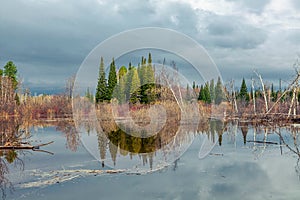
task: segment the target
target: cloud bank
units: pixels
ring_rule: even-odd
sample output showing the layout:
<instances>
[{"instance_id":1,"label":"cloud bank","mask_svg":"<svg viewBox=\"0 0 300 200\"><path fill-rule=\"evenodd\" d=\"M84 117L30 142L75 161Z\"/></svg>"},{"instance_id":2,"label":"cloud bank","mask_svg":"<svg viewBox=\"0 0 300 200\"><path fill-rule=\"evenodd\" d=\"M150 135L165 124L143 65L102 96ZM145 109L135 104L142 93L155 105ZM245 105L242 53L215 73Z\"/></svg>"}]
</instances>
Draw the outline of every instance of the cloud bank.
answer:
<instances>
[{"instance_id":1,"label":"cloud bank","mask_svg":"<svg viewBox=\"0 0 300 200\"><path fill-rule=\"evenodd\" d=\"M118 0L80 0L76 1L66 0L14 0L1 2L0 11L0 62L2 66L9 60L13 60L17 65L25 84L34 89L40 87L62 88L66 79L76 72L81 63L88 53L99 43L112 35L129 29L150 26L169 28L182 32L193 38L205 47L220 69L224 80L237 79L242 77L249 78L253 68L263 72L265 77L271 80L282 78L288 80L293 72L292 65L300 51L300 11L300 3L296 0L270 0L266 1L256 0L214 0L210 1L200 0L168 0L164 1L152 0L145 0L141 1L135 0L122 1Z\"/></svg>"}]
</instances>

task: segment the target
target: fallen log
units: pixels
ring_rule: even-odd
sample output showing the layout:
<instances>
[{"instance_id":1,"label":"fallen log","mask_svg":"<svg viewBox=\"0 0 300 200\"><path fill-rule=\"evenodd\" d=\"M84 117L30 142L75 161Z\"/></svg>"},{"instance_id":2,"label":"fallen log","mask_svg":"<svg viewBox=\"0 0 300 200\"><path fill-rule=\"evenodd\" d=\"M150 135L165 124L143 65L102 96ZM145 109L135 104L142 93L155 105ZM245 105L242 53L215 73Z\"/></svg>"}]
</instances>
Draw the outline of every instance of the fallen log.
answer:
<instances>
[{"instance_id":1,"label":"fallen log","mask_svg":"<svg viewBox=\"0 0 300 200\"><path fill-rule=\"evenodd\" d=\"M262 141L257 141L249 140L246 142L258 143L267 144L271 144L278 145L278 143L276 142Z\"/></svg>"},{"instance_id":2,"label":"fallen log","mask_svg":"<svg viewBox=\"0 0 300 200\"><path fill-rule=\"evenodd\" d=\"M51 142L46 143L33 146L31 145L22 145L16 146L18 145L10 146L0 146L0 150L27 150L38 151L48 153L53 155L53 153L48 151L42 150L41 151L40 147L48 145L53 143L55 141L51 141Z\"/></svg>"}]
</instances>

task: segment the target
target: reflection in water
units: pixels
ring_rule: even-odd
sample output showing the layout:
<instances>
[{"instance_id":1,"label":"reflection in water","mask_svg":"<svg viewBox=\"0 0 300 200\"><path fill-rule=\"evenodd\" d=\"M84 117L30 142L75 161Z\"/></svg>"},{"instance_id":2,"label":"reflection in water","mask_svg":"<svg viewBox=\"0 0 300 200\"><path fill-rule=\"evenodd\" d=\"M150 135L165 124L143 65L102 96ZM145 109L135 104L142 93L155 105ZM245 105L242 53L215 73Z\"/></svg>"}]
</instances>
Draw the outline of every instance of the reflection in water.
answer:
<instances>
[{"instance_id":1,"label":"reflection in water","mask_svg":"<svg viewBox=\"0 0 300 200\"><path fill-rule=\"evenodd\" d=\"M2 199L5 199L8 191L13 191L14 187L9 178L10 168L14 168L19 171L23 171L25 167L24 161L19 158L20 155L24 156L25 150L19 149L6 149L9 147L20 147L24 145L30 145L30 139L31 135L30 131L29 131L31 127L41 127L54 126L65 135L67 143L66 142L66 147L75 152L79 144L79 136L75 130L74 122L68 120L52 121L21 121L18 119L14 119L12 118L8 120L0 120L0 138L1 136L0 145L0 187L2 195ZM37 151L43 151L38 149L37 149Z\"/></svg>"},{"instance_id":2,"label":"reflection in water","mask_svg":"<svg viewBox=\"0 0 300 200\"><path fill-rule=\"evenodd\" d=\"M240 122L236 121L230 122L226 122L219 120L201 120L196 130L190 126L181 126L180 130L177 133L177 145L183 144L190 141L189 137L191 133L198 135L205 135L210 140L214 142L217 139L219 146L222 146L223 137L225 133L229 136L229 140L233 140L232 143L234 143L236 148L236 137L239 131L243 139L243 144L247 146L247 143L253 144L253 152L257 158L262 155L270 145L280 148L284 146L294 153L300 158L298 133L299 129L287 127L274 127L258 124L254 124L247 122ZM103 128L111 131L104 134L100 130L97 135L98 139L98 147L103 167L108 155L115 166L119 158L126 157L131 159L135 156L137 156L142 160L143 165L148 164L151 170L153 166L153 161L156 155L156 152L161 149L164 151L164 146L168 144L168 137L172 131L177 126L165 126L164 131L168 130L167 134L163 135L158 134L147 138L138 138L126 133L126 132L121 129L114 123L106 121L102 126ZM281 129L292 133L286 137L293 139L293 143L285 141L285 138L281 136ZM280 140L280 144L276 145L277 141L269 141L267 136L279 134ZM254 138L247 139L248 131L251 130L251 136ZM299 171L299 165L297 165L297 171ZM167 141L167 143L162 143L163 141ZM89 131L93 128L89 127ZM162 136L167 138L162 139Z\"/></svg>"},{"instance_id":3,"label":"reflection in water","mask_svg":"<svg viewBox=\"0 0 300 200\"><path fill-rule=\"evenodd\" d=\"M5 200L7 190L13 191L13 186L12 184L8 178L9 170L9 166L7 165L12 165L14 162L14 166L20 168L18 169L22 169L24 168L24 164L22 160L18 159L18 152L15 150L6 150L0 149L0 186L3 200L4 198ZM24 132L20 131L20 122L16 120L12 120L8 121L0 121L0 130L1 138L0 145L1 147L12 146L17 146L21 144L21 137Z\"/></svg>"},{"instance_id":4,"label":"reflection in water","mask_svg":"<svg viewBox=\"0 0 300 200\"><path fill-rule=\"evenodd\" d=\"M80 138L75 126L74 122L71 120L60 120L55 123L55 125L57 130L61 132L65 135L67 141L66 142L66 147L72 151L76 151L80 143Z\"/></svg>"},{"instance_id":5,"label":"reflection in water","mask_svg":"<svg viewBox=\"0 0 300 200\"><path fill-rule=\"evenodd\" d=\"M106 165L110 166L130 168L134 167L139 169L149 164L150 171L155 164L155 169L163 167L171 160L176 160L184 150L192 142L197 125L196 117L192 120L185 120L188 118L194 117L196 112L192 110L183 115L180 109L188 109L192 106L181 108L173 101L167 102L160 102L164 111L165 115L161 115L162 110L159 104L155 104L155 106L141 105L138 108L135 104L125 108L123 106L103 104L97 105L97 109L95 114L97 117L93 116L85 117L85 119L80 118L76 123L83 129L86 128L86 135L82 136L86 138L90 136L85 143L90 145L86 147L91 149L93 145L88 142L98 139L98 144L99 152L94 153L94 156L102 162L102 166ZM152 119L153 116L159 116Z\"/></svg>"},{"instance_id":6,"label":"reflection in water","mask_svg":"<svg viewBox=\"0 0 300 200\"><path fill-rule=\"evenodd\" d=\"M289 145L285 140L282 134L280 129L277 131L276 132L278 135L280 139L280 144L284 144L290 151L291 152L295 154L298 158L296 163L295 170L298 176L299 181L300 179L300 168L299 164L300 160L300 156L299 145L300 145L299 140L299 127L291 126L290 129L292 136L293 141L293 145Z\"/></svg>"},{"instance_id":7,"label":"reflection in water","mask_svg":"<svg viewBox=\"0 0 300 200\"><path fill-rule=\"evenodd\" d=\"M138 138L126 133L120 128L116 128L116 124L106 122L103 127L110 131L103 135L100 129L96 131L102 134L97 134L99 153L103 164L110 158L113 164L117 166L121 159L139 159L143 165L150 169L154 168L156 157L159 156L159 152L167 154L170 151L174 151L173 147L179 148L186 143L191 141L191 135L196 136L206 137L213 141L217 141L220 146L233 145L230 147L236 147L239 145L248 147L249 153L253 153L258 157L264 153L282 148L282 156L287 156L291 154L296 157L295 168L295 172L300 180L300 168L299 164L300 160L299 143L299 127L294 126L276 127L235 121L231 122L225 122L218 120L206 120L202 119L198 124L197 128L190 126L181 125L179 129L171 124L163 129L168 134L157 134L153 136L144 138ZM16 145L21 144L24 140L28 141L31 135L30 131L32 126L39 127L55 126L57 130L62 132L66 139L66 148L76 151L80 142L79 136L74 126L74 122L66 120L62 121L44 121L27 123L11 120L0 122L1 146L12 144ZM21 170L25 167L24 163L18 158L24 151L8 150L0 150L0 182L3 199L8 191L13 190L13 185L8 178L9 172L11 167L15 167ZM213 185L212 191L221 196L220 191L229 189L230 184L217 183ZM81 125L91 134L95 128L85 124ZM241 170L247 167L253 169L250 162L246 165L242 163L239 165ZM176 137L169 140L168 135L171 135L173 131L177 132ZM175 160L174 171L181 167ZM235 167L229 167L221 170L229 170ZM167 145L171 143L177 144L174 146ZM253 177L258 172L254 171ZM286 150L291 153L287 154ZM276 155L280 155L279 151ZM225 155L229 152L224 152Z\"/></svg>"}]
</instances>

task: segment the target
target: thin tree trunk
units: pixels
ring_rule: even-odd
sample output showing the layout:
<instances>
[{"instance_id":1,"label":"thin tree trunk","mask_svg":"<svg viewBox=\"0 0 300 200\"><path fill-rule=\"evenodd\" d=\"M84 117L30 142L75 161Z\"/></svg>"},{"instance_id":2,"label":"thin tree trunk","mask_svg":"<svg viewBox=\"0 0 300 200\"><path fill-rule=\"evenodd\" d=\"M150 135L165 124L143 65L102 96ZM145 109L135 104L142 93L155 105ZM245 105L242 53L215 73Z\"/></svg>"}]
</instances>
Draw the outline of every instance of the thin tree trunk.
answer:
<instances>
[{"instance_id":1,"label":"thin tree trunk","mask_svg":"<svg viewBox=\"0 0 300 200\"><path fill-rule=\"evenodd\" d=\"M295 98L296 88L295 89L294 87L293 92L292 98L290 106L288 113L288 117L286 118L289 118L293 107L294 106L294 102Z\"/></svg>"},{"instance_id":2,"label":"thin tree trunk","mask_svg":"<svg viewBox=\"0 0 300 200\"><path fill-rule=\"evenodd\" d=\"M278 103L287 92L291 91L291 89L295 87L295 84L297 88L298 86L298 82L300 78L300 73L297 69L296 67L295 69L297 75L293 82L289 85L288 89L285 90L277 100L268 111L266 114L267 114L273 109L276 104L278 104ZM281 83L281 80L280 81Z\"/></svg>"},{"instance_id":3,"label":"thin tree trunk","mask_svg":"<svg viewBox=\"0 0 300 200\"><path fill-rule=\"evenodd\" d=\"M297 109L298 99L298 87L296 87L295 94L294 110L293 115L294 113L294 117L296 117L297 113Z\"/></svg>"},{"instance_id":4,"label":"thin tree trunk","mask_svg":"<svg viewBox=\"0 0 300 200\"><path fill-rule=\"evenodd\" d=\"M252 77L252 89L253 103L254 114L256 115L256 108L255 95L254 83L254 79Z\"/></svg>"},{"instance_id":5,"label":"thin tree trunk","mask_svg":"<svg viewBox=\"0 0 300 200\"><path fill-rule=\"evenodd\" d=\"M231 99L231 103L234 109L235 113L238 113L238 109L237 105L235 92L234 85L234 80L231 80L230 85L231 90L232 94Z\"/></svg>"},{"instance_id":6,"label":"thin tree trunk","mask_svg":"<svg viewBox=\"0 0 300 200\"><path fill-rule=\"evenodd\" d=\"M259 78L262 86L262 90L265 103L265 113L269 112L268 111L268 103L266 95L265 88L262 77L261 76L258 72L254 71L254 72Z\"/></svg>"}]
</instances>

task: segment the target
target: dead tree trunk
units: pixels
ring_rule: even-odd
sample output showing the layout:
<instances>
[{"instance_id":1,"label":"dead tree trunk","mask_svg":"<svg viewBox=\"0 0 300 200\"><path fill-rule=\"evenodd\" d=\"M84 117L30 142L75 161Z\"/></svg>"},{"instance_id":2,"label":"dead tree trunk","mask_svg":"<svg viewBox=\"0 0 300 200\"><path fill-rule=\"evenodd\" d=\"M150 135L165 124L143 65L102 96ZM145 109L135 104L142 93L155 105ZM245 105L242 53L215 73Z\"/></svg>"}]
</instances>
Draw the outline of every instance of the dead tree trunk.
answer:
<instances>
[{"instance_id":1,"label":"dead tree trunk","mask_svg":"<svg viewBox=\"0 0 300 200\"><path fill-rule=\"evenodd\" d=\"M238 113L238 109L236 99L234 84L234 80L231 80L230 83L230 89L232 94L228 96L230 96L230 98L231 104L234 111L234 113Z\"/></svg>"},{"instance_id":2,"label":"dead tree trunk","mask_svg":"<svg viewBox=\"0 0 300 200\"><path fill-rule=\"evenodd\" d=\"M296 67L295 70L297 75L296 77L288 87L281 95L268 111L265 113L267 114L271 112L271 111L275 106L275 105L279 103L279 102L282 98L283 96L284 98L285 94L293 89L298 88L298 84L300 77L300 73L298 69ZM294 90L293 92L293 96L292 100L293 102L294 96ZM290 114L290 109L289 111L288 118ZM295 94L296 97L298 95L296 94ZM291 104L292 105L294 103L291 103Z\"/></svg>"},{"instance_id":3,"label":"dead tree trunk","mask_svg":"<svg viewBox=\"0 0 300 200\"><path fill-rule=\"evenodd\" d=\"M268 103L265 90L265 85L264 85L262 77L258 72L254 71L254 72L258 77L260 80L262 86L262 90L265 103L265 113L267 113L269 109L268 108Z\"/></svg>"},{"instance_id":4,"label":"dead tree trunk","mask_svg":"<svg viewBox=\"0 0 300 200\"><path fill-rule=\"evenodd\" d=\"M255 94L254 84L254 80L252 77L252 89L253 103L254 114L256 115L256 107Z\"/></svg>"}]
</instances>

